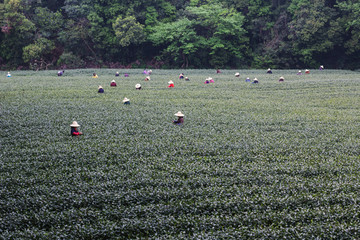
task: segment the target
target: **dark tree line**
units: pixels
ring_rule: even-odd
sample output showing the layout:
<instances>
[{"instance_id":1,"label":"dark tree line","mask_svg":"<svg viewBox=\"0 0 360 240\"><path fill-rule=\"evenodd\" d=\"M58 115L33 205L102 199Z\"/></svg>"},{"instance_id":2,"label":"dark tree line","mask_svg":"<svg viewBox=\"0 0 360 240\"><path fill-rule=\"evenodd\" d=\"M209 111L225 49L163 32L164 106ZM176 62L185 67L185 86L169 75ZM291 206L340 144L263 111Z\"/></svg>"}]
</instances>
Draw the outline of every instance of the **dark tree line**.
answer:
<instances>
[{"instance_id":1,"label":"dark tree line","mask_svg":"<svg viewBox=\"0 0 360 240\"><path fill-rule=\"evenodd\" d=\"M0 44L0 64L3 69L25 68L36 69L99 67L205 68L314 68L324 64L328 68L358 69L360 61L360 2L356 0L341 1L337 0L162 0L64 0L57 1L47 0L6 0L0 6L1 23Z\"/></svg>"}]
</instances>

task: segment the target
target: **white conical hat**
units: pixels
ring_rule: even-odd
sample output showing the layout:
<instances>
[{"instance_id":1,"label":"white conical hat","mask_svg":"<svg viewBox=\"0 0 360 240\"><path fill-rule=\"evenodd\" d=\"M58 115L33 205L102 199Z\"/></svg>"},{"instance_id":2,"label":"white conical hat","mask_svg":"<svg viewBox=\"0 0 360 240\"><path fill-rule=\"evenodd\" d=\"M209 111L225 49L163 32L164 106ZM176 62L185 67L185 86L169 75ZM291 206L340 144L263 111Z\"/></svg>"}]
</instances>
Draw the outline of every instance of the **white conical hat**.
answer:
<instances>
[{"instance_id":1,"label":"white conical hat","mask_svg":"<svg viewBox=\"0 0 360 240\"><path fill-rule=\"evenodd\" d=\"M259 79L255 78L254 77L254 81Z\"/></svg>"},{"instance_id":2,"label":"white conical hat","mask_svg":"<svg viewBox=\"0 0 360 240\"><path fill-rule=\"evenodd\" d=\"M175 83L171 80L167 83L171 84Z\"/></svg>"},{"instance_id":3,"label":"white conical hat","mask_svg":"<svg viewBox=\"0 0 360 240\"><path fill-rule=\"evenodd\" d=\"M269 71L272 69L268 68L268 72Z\"/></svg>"},{"instance_id":4,"label":"white conical hat","mask_svg":"<svg viewBox=\"0 0 360 240\"><path fill-rule=\"evenodd\" d=\"M236 75L234 76L239 76L241 74L238 72L234 74Z\"/></svg>"},{"instance_id":5,"label":"white conical hat","mask_svg":"<svg viewBox=\"0 0 360 240\"><path fill-rule=\"evenodd\" d=\"M309 71L307 68L305 71Z\"/></svg>"},{"instance_id":6,"label":"white conical hat","mask_svg":"<svg viewBox=\"0 0 360 240\"><path fill-rule=\"evenodd\" d=\"M69 126L74 127L79 127L80 125L76 122L78 121L73 121L73 123Z\"/></svg>"},{"instance_id":7,"label":"white conical hat","mask_svg":"<svg viewBox=\"0 0 360 240\"><path fill-rule=\"evenodd\" d=\"M285 78L281 76L279 79L283 79Z\"/></svg>"},{"instance_id":8,"label":"white conical hat","mask_svg":"<svg viewBox=\"0 0 360 240\"><path fill-rule=\"evenodd\" d=\"M206 80L213 80L211 79L213 78L210 77L206 78Z\"/></svg>"},{"instance_id":9,"label":"white conical hat","mask_svg":"<svg viewBox=\"0 0 360 240\"><path fill-rule=\"evenodd\" d=\"M147 76L146 79L150 80L150 76Z\"/></svg>"},{"instance_id":10,"label":"white conical hat","mask_svg":"<svg viewBox=\"0 0 360 240\"><path fill-rule=\"evenodd\" d=\"M135 88L140 88L141 86L141 84L137 84L136 83Z\"/></svg>"},{"instance_id":11,"label":"white conical hat","mask_svg":"<svg viewBox=\"0 0 360 240\"><path fill-rule=\"evenodd\" d=\"M125 97L122 102L127 102L131 100Z\"/></svg>"},{"instance_id":12,"label":"white conical hat","mask_svg":"<svg viewBox=\"0 0 360 240\"><path fill-rule=\"evenodd\" d=\"M115 80L110 81L113 82L115 82Z\"/></svg>"},{"instance_id":13,"label":"white conical hat","mask_svg":"<svg viewBox=\"0 0 360 240\"><path fill-rule=\"evenodd\" d=\"M299 70L298 72L301 73L303 71Z\"/></svg>"},{"instance_id":14,"label":"white conical hat","mask_svg":"<svg viewBox=\"0 0 360 240\"><path fill-rule=\"evenodd\" d=\"M185 114L181 113L181 111L178 112L173 115L180 117L183 117L184 115Z\"/></svg>"},{"instance_id":15,"label":"white conical hat","mask_svg":"<svg viewBox=\"0 0 360 240\"><path fill-rule=\"evenodd\" d=\"M103 88L100 84L98 87L98 89L102 89Z\"/></svg>"}]
</instances>

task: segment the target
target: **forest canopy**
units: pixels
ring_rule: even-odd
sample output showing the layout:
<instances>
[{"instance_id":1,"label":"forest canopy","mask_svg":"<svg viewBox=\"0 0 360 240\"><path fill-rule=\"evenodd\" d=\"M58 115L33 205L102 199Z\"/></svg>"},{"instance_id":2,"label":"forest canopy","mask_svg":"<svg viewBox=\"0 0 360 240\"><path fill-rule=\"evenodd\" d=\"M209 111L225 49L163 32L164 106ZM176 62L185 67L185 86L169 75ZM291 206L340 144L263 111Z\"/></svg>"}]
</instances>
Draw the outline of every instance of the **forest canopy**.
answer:
<instances>
[{"instance_id":1,"label":"forest canopy","mask_svg":"<svg viewBox=\"0 0 360 240\"><path fill-rule=\"evenodd\" d=\"M360 62L360 3L356 0L339 1L335 0L195 0L61 0L57 1L47 0L4 0L0 5L1 26L0 39L0 65L2 69L32 69L36 70L49 69L98 67L121 68L141 67L164 68L276 68L282 69L295 68L316 68L320 65L331 68L357 69Z\"/></svg>"}]
</instances>

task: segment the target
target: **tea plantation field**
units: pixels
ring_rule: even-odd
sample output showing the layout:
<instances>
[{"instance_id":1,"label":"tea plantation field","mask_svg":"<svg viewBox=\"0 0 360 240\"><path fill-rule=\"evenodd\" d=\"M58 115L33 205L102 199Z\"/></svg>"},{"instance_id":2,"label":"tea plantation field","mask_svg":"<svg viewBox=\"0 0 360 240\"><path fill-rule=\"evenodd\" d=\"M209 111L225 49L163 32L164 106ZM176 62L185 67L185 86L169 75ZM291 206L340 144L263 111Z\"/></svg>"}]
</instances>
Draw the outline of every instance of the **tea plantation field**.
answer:
<instances>
[{"instance_id":1,"label":"tea plantation field","mask_svg":"<svg viewBox=\"0 0 360 240\"><path fill-rule=\"evenodd\" d=\"M272 75L266 74L266 70L225 70L219 75L213 70L153 70L150 81L146 82L141 69L128 69L129 77L114 77L115 70L107 69L88 70L66 70L64 76L58 78L57 71L14 71L9 79L4 71L0 74L0 239L360 239L360 72L330 70L311 70L311 74L296 76L297 70L274 70ZM78 121L83 136L70 137L70 123ZM185 114L185 125L179 126L171 124L179 110ZM245 83L245 77L258 78L259 84ZM181 72L190 78L189 82L177 78ZM215 83L204 84L205 78L214 77ZM167 89L169 79L175 81L175 88ZM105 94L97 94L98 85L104 86ZM130 98L131 105L122 104L124 97ZM116 88L108 87L113 79L118 83ZM137 83L142 84L143 90L134 90ZM279 76L284 76L286 82L278 83ZM100 76L96 79L91 77L93 70ZM235 72L240 72L240 78L234 78Z\"/></svg>"}]
</instances>

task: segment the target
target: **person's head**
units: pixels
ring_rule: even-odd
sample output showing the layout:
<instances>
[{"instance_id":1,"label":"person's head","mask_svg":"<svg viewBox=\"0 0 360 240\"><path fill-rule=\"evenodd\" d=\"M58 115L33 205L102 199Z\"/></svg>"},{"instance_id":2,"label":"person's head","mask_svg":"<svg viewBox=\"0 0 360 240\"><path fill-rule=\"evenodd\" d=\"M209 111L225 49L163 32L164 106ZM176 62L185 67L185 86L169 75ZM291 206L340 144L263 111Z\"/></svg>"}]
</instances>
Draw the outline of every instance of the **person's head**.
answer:
<instances>
[{"instance_id":1,"label":"person's head","mask_svg":"<svg viewBox=\"0 0 360 240\"><path fill-rule=\"evenodd\" d=\"M76 128L80 126L77 122L78 121L72 121L74 122L70 125L72 128Z\"/></svg>"},{"instance_id":2,"label":"person's head","mask_svg":"<svg viewBox=\"0 0 360 240\"><path fill-rule=\"evenodd\" d=\"M96 76L96 73L93 73L93 76Z\"/></svg>"},{"instance_id":3,"label":"person's head","mask_svg":"<svg viewBox=\"0 0 360 240\"><path fill-rule=\"evenodd\" d=\"M141 84L136 84L135 87L136 89L140 89L141 88Z\"/></svg>"},{"instance_id":4,"label":"person's head","mask_svg":"<svg viewBox=\"0 0 360 240\"><path fill-rule=\"evenodd\" d=\"M180 111L179 111L173 115L177 116L179 118L183 118L184 116L184 114Z\"/></svg>"},{"instance_id":5,"label":"person's head","mask_svg":"<svg viewBox=\"0 0 360 240\"><path fill-rule=\"evenodd\" d=\"M131 100L125 97L122 102L125 103L129 102Z\"/></svg>"},{"instance_id":6,"label":"person's head","mask_svg":"<svg viewBox=\"0 0 360 240\"><path fill-rule=\"evenodd\" d=\"M175 83L171 80L167 83L172 84L173 84Z\"/></svg>"},{"instance_id":7,"label":"person's head","mask_svg":"<svg viewBox=\"0 0 360 240\"><path fill-rule=\"evenodd\" d=\"M238 72L234 74L236 75L234 76L239 77L240 75L240 73Z\"/></svg>"},{"instance_id":8,"label":"person's head","mask_svg":"<svg viewBox=\"0 0 360 240\"><path fill-rule=\"evenodd\" d=\"M115 83L115 80L112 80L111 83Z\"/></svg>"}]
</instances>

